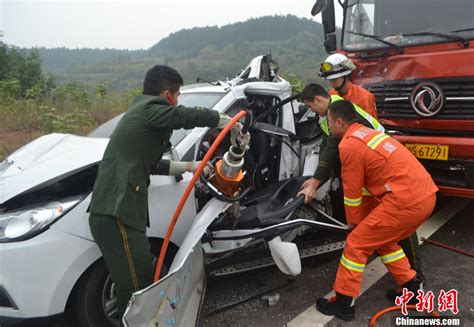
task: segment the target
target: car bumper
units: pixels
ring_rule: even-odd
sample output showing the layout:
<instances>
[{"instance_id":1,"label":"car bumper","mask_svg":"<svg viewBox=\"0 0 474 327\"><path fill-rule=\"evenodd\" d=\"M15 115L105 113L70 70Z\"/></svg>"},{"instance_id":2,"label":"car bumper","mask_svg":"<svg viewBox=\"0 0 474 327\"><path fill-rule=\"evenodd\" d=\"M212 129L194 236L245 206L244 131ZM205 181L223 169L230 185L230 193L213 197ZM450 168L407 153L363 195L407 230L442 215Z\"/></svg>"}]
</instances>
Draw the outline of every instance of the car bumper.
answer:
<instances>
[{"instance_id":1,"label":"car bumper","mask_svg":"<svg viewBox=\"0 0 474 327\"><path fill-rule=\"evenodd\" d=\"M96 260L100 257L100 252L94 242L67 233L54 228L54 224L50 229L30 239L20 242L0 243L0 287L1 293L0 322L5 322L32 318L52 316L63 312L70 293L82 273Z\"/></svg>"},{"instance_id":2,"label":"car bumper","mask_svg":"<svg viewBox=\"0 0 474 327\"><path fill-rule=\"evenodd\" d=\"M429 160L420 160L424 166L431 175L443 194L455 196L474 198L474 138L458 137L446 137L414 136L409 136L393 135L397 140L404 144L408 143L415 144L424 144L445 145L449 147L449 157L447 161Z\"/></svg>"}]
</instances>

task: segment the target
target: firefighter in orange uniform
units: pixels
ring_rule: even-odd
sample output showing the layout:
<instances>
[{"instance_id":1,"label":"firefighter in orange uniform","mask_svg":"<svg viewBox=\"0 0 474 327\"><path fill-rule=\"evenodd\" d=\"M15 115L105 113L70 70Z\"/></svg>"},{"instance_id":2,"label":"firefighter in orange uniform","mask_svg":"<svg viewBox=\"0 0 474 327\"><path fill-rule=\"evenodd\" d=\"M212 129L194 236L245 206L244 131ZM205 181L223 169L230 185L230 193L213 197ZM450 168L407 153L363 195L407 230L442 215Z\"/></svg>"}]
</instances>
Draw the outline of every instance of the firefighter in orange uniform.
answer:
<instances>
[{"instance_id":1,"label":"firefighter in orange uniform","mask_svg":"<svg viewBox=\"0 0 474 327\"><path fill-rule=\"evenodd\" d=\"M328 80L331 86L330 95L337 95L357 105L373 117L377 119L377 113L374 94L364 88L353 83L349 80L349 76L356 67L351 60L344 55L339 53L335 53L327 57L325 61L321 63L320 72L320 77L326 80Z\"/></svg>"},{"instance_id":2,"label":"firefighter in orange uniform","mask_svg":"<svg viewBox=\"0 0 474 327\"><path fill-rule=\"evenodd\" d=\"M348 101L342 100L330 104L328 115L328 124L333 136L341 139L339 146L339 153L342 166L342 178L347 222L355 226L347 238L333 287L337 295L331 299L319 298L316 303L317 309L325 315L334 315L343 320L353 320L355 313L355 299L359 294L364 269L369 256L376 251L398 285L408 289L414 293L423 286L423 282L411 267L402 249L397 243L412 234L430 215L435 206L437 188L429 174L414 156L400 143L386 134L366 127L356 122L357 118L353 105ZM380 204L368 213L361 209L363 187L379 200ZM386 295L394 300L397 292L389 291Z\"/></svg>"}]
</instances>

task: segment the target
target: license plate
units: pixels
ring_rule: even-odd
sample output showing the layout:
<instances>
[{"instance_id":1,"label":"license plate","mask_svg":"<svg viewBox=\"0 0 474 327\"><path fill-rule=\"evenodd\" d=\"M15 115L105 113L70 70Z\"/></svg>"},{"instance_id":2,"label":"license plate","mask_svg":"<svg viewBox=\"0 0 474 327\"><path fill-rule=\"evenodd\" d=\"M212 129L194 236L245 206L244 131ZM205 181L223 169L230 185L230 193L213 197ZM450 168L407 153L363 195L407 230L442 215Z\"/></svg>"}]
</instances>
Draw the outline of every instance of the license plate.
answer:
<instances>
[{"instance_id":1,"label":"license plate","mask_svg":"<svg viewBox=\"0 0 474 327\"><path fill-rule=\"evenodd\" d=\"M445 161L448 160L449 146L445 145L421 144L404 144L411 152L413 154L418 158L423 159L437 160L441 160Z\"/></svg>"}]
</instances>

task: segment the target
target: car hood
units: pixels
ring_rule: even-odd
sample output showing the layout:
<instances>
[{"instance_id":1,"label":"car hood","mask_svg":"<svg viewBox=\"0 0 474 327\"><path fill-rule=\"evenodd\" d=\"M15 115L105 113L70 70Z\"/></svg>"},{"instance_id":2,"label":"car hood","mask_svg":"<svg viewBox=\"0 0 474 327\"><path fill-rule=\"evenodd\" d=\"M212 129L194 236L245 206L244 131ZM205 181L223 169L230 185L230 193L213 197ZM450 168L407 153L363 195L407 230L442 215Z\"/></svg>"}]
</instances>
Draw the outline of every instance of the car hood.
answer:
<instances>
[{"instance_id":1,"label":"car hood","mask_svg":"<svg viewBox=\"0 0 474 327\"><path fill-rule=\"evenodd\" d=\"M83 137L67 134L56 133L43 136L29 143L16 151L0 163L0 205L17 195L51 181L58 177L70 174L82 168L100 161L101 160L109 139L103 139Z\"/></svg>"}]
</instances>

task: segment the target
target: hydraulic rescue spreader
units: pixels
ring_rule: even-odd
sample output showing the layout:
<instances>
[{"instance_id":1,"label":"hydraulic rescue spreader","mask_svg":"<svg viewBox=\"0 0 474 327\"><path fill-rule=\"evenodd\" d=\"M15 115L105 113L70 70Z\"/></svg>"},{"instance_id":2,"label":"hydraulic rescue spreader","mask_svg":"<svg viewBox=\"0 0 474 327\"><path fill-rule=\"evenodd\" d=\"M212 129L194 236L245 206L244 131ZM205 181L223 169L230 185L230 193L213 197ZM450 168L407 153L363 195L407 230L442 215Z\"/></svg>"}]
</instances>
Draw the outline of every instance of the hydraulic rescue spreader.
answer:
<instances>
[{"instance_id":1,"label":"hydraulic rescue spreader","mask_svg":"<svg viewBox=\"0 0 474 327\"><path fill-rule=\"evenodd\" d=\"M242 170L244 163L244 157L245 153L249 147L250 139L250 135L248 131L245 134L241 131L237 133L233 132L231 138L231 142L232 144L229 149L224 155L222 159L218 160L215 166L216 172L209 180L215 187L228 197L234 198L238 196L240 192L240 186L245 174Z\"/></svg>"},{"instance_id":2,"label":"hydraulic rescue spreader","mask_svg":"<svg viewBox=\"0 0 474 327\"><path fill-rule=\"evenodd\" d=\"M214 152L235 123L241 118L249 114L247 111L241 111L234 116L231 120L219 134L206 154L198 168L194 174L179 203L176 209L171 221L161 249L156 268L154 278L155 283L159 279L161 270L168 247L169 241L179 216L189 195L194 187L196 182L203 171ZM248 130L251 122L251 117L245 120L244 126L239 134L248 134Z\"/></svg>"}]
</instances>

